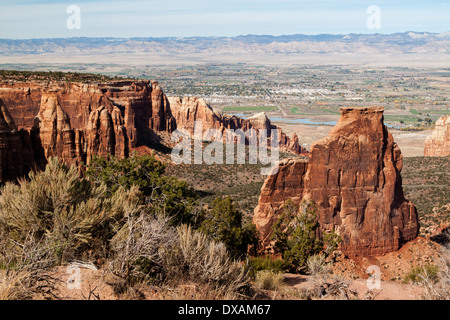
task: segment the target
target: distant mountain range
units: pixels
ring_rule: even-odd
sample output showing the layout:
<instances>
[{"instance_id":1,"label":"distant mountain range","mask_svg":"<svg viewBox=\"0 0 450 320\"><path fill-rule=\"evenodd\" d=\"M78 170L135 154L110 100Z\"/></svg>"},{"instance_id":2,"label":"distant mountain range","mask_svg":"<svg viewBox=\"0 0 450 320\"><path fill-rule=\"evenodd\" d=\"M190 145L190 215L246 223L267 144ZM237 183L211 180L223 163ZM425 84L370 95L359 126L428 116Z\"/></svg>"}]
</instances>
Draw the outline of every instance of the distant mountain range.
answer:
<instances>
[{"instance_id":1,"label":"distant mountain range","mask_svg":"<svg viewBox=\"0 0 450 320\"><path fill-rule=\"evenodd\" d=\"M390 34L355 34L335 35L331 34L309 35L300 34L276 36L266 35L245 35L233 37L168 37L154 38L150 37L128 38L61 38L17 40L5 39L0 39L0 56L52 54L88 54L149 53L173 55L196 54L280 54L288 55L293 54L360 53L370 53L374 54L385 53L391 54L426 53L450 54L450 33L405 32Z\"/></svg>"}]
</instances>

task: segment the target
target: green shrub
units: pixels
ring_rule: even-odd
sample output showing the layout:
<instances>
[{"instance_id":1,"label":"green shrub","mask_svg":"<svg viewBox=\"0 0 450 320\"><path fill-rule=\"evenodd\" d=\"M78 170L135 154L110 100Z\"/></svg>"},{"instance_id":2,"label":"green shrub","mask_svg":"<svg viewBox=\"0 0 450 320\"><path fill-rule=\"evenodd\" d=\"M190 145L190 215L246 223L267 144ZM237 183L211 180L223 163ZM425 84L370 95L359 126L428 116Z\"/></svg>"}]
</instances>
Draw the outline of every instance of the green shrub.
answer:
<instances>
[{"instance_id":1,"label":"green shrub","mask_svg":"<svg viewBox=\"0 0 450 320\"><path fill-rule=\"evenodd\" d=\"M256 227L251 223L243 224L243 220L242 213L235 207L231 198L227 197L223 198L216 198L213 202L213 209L206 215L205 219L201 225L199 230L203 232L215 241L224 243L233 258L241 258L246 255L250 245L255 249L258 247L258 237Z\"/></svg>"},{"instance_id":2,"label":"green shrub","mask_svg":"<svg viewBox=\"0 0 450 320\"><path fill-rule=\"evenodd\" d=\"M319 253L325 248L325 254L328 255L337 248L340 237L333 232L320 236L316 205L311 201L303 200L299 207L295 206L291 200L288 200L283 207L283 211L279 218L275 223L273 227L272 239L275 243L274 247L275 251L282 254L284 260L288 262L292 271L299 272L304 271L307 267L307 260L309 257Z\"/></svg>"},{"instance_id":3,"label":"green shrub","mask_svg":"<svg viewBox=\"0 0 450 320\"><path fill-rule=\"evenodd\" d=\"M202 220L202 211L198 209L198 197L194 190L188 186L187 182L168 176L164 175L165 169L165 165L152 156L146 155L133 155L127 158L119 158L111 156L107 159L99 157L94 157L87 168L86 175L90 181L92 181L98 185L105 184L111 194L115 193L119 187L128 189L136 185L144 195L148 209L154 213L162 213L169 216L173 225L178 225L184 223L198 226Z\"/></svg>"},{"instance_id":4,"label":"green shrub","mask_svg":"<svg viewBox=\"0 0 450 320\"><path fill-rule=\"evenodd\" d=\"M269 255L263 257L255 257L249 258L247 269L248 267L250 277L254 279L257 273L258 272L264 270L268 270L279 273L285 272L289 268L289 264L285 261L283 259L273 258Z\"/></svg>"},{"instance_id":5,"label":"green shrub","mask_svg":"<svg viewBox=\"0 0 450 320\"><path fill-rule=\"evenodd\" d=\"M278 272L274 272L273 270L261 270L256 273L255 282L256 286L264 290L278 290L283 285L284 281L283 275L282 274Z\"/></svg>"},{"instance_id":6,"label":"green shrub","mask_svg":"<svg viewBox=\"0 0 450 320\"><path fill-rule=\"evenodd\" d=\"M248 276L243 264L233 259L224 244L210 239L190 225L182 225L177 228L173 225L173 218L178 213L166 214L165 210L171 207L164 196L169 194L165 189L175 185L171 179L159 179L155 173L153 182L170 182L159 189L159 199L144 197L148 185L141 180L144 170L135 178L108 190L108 183L115 184L107 179L81 178L76 168L70 168L56 158L50 158L44 172L30 174L28 179L19 180L18 185L9 182L1 189L0 200L0 266L5 269L32 272L76 260L95 260L100 257L106 260L105 268L117 293L130 292L144 280L154 280L158 283L177 283L181 281L199 283L212 289L222 297L237 297L238 291L247 286ZM184 196L179 190L171 190L182 200ZM146 159L148 167L153 165L151 159ZM144 183L139 188L132 181ZM186 213L191 213L188 207L183 207ZM157 164L154 172L161 173ZM110 173L105 177L111 177L116 173Z\"/></svg>"},{"instance_id":7,"label":"green shrub","mask_svg":"<svg viewBox=\"0 0 450 320\"><path fill-rule=\"evenodd\" d=\"M405 275L403 281L405 283L418 283L422 281L424 277L426 277L432 281L433 281L437 280L438 276L439 268L435 265L428 264L424 266L413 267L408 274Z\"/></svg>"},{"instance_id":8,"label":"green shrub","mask_svg":"<svg viewBox=\"0 0 450 320\"><path fill-rule=\"evenodd\" d=\"M108 197L106 185L100 184L95 186L85 179L80 179L76 167L69 168L56 158L50 158L45 171L36 174L30 173L28 180L20 180L18 184L8 183L2 189L0 199L0 226L1 244L0 261L7 265L35 263L49 259L49 264L60 263L73 259L90 250L98 254L105 252L108 242L122 217L140 206L141 197L138 188L133 188L126 190L120 188L112 197Z\"/></svg>"}]
</instances>

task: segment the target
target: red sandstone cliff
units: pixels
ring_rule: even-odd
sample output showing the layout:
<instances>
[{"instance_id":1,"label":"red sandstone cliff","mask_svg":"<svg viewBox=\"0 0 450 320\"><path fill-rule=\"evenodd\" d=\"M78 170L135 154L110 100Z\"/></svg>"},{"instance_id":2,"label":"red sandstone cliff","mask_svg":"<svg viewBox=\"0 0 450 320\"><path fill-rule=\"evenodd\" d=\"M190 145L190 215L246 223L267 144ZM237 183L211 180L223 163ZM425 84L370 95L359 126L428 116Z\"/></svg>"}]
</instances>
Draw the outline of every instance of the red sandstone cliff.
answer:
<instances>
[{"instance_id":1,"label":"red sandstone cliff","mask_svg":"<svg viewBox=\"0 0 450 320\"><path fill-rule=\"evenodd\" d=\"M23 129L19 131L3 100L0 97L0 182L3 182L13 180L26 174L35 167L34 158L31 144L30 137L27 131Z\"/></svg>"},{"instance_id":2,"label":"red sandstone cliff","mask_svg":"<svg viewBox=\"0 0 450 320\"><path fill-rule=\"evenodd\" d=\"M215 129L219 131L224 135L226 129L236 130L240 129L245 132L253 128L257 133L261 130L266 130L268 139L271 137L271 130L278 130L278 139L280 150L291 152L298 154L307 154L307 150L300 145L296 135L291 139L279 128L271 123L269 119L264 112L255 115L246 119L230 115L223 115L213 109L204 99L191 97L184 98L176 97L169 97L170 108L176 121L177 128L186 130L194 135L194 122L199 120L202 124L202 134L211 129Z\"/></svg>"},{"instance_id":3,"label":"red sandstone cliff","mask_svg":"<svg viewBox=\"0 0 450 320\"><path fill-rule=\"evenodd\" d=\"M406 242L415 238L419 229L418 218L414 205L404 197L401 184L402 154L383 122L383 109L376 107L368 108L341 108L341 118L327 137L318 141L311 146L309 161L289 160L281 163L277 174L268 177L262 188L258 205L255 209L254 221L265 244L269 243L272 224L277 218L285 201L290 198L298 204L304 199L311 199L317 204L319 221L322 231L333 230L341 235L342 241L340 248L347 256L368 255L378 255L397 250Z\"/></svg>"},{"instance_id":4,"label":"red sandstone cliff","mask_svg":"<svg viewBox=\"0 0 450 320\"><path fill-rule=\"evenodd\" d=\"M129 136L130 146L134 148L146 142L150 134L149 129L158 132L163 131L172 132L176 127L175 119L172 115L170 105L166 96L159 85L157 81L146 81L142 80L133 82L127 81L123 81L98 85L99 90L119 107L123 115L125 127Z\"/></svg>"},{"instance_id":5,"label":"red sandstone cliff","mask_svg":"<svg viewBox=\"0 0 450 320\"><path fill-rule=\"evenodd\" d=\"M86 162L88 165L93 156L107 157L110 155L116 156L120 158L128 157L129 153L127 131L124 125L124 121L118 108L114 107L111 113L107 108L103 106L91 112L87 127L83 134L85 142L86 158Z\"/></svg>"},{"instance_id":6,"label":"red sandstone cliff","mask_svg":"<svg viewBox=\"0 0 450 320\"><path fill-rule=\"evenodd\" d=\"M0 82L0 95L8 106L11 114L14 118L18 127L30 130L33 126L35 116L39 113L43 94L50 92L54 92L58 97L61 108L66 112L71 120L71 126L75 129L79 129L84 127L91 111L103 105L107 104L113 107L113 102L106 97L96 85L70 82L44 82L40 81L22 82L14 82Z\"/></svg>"},{"instance_id":7,"label":"red sandstone cliff","mask_svg":"<svg viewBox=\"0 0 450 320\"><path fill-rule=\"evenodd\" d=\"M307 153L306 149L301 147L296 137L290 138L278 128L270 123L269 119L263 113L247 119L231 116L224 116L214 111L203 99L193 98L172 98L168 99L157 82L153 81L140 80L134 81L124 80L104 83L44 82L0 82L0 95L5 101L13 118L17 120L18 127L29 130L33 127L35 116L40 112L42 96L50 91L55 93L58 99L60 108L65 112L70 120L70 126L74 131L86 129L89 125L91 113L101 107L107 109L109 113L120 111L122 125L126 130L129 147L134 148L147 143L152 138L152 132L171 132L178 128L193 132L194 121L202 121L203 130L214 129L223 130L230 129L246 131L251 128L257 130L267 129L270 134L271 129L279 129L279 144L282 150L293 152L298 154Z\"/></svg>"},{"instance_id":8,"label":"red sandstone cliff","mask_svg":"<svg viewBox=\"0 0 450 320\"><path fill-rule=\"evenodd\" d=\"M41 98L40 110L34 120L34 124L31 130L31 139L33 143L35 156L37 162L40 168L44 168L49 157L58 157L70 165L74 164L78 164L76 152L74 132L71 127L70 118L60 105L56 91L49 93L44 93Z\"/></svg>"},{"instance_id":9,"label":"red sandstone cliff","mask_svg":"<svg viewBox=\"0 0 450 320\"><path fill-rule=\"evenodd\" d=\"M0 95L9 107L10 112L14 119L18 119L18 126L25 129L30 130L33 126L34 117L39 113L42 95L49 91L55 92L58 97L60 106L67 114L70 119L72 129L82 130L87 128L91 113L101 107L106 108L111 114L116 106L120 111L124 126L127 130L130 147L136 147L144 143L150 130L172 132L175 128L175 120L171 115L169 102L157 82L141 80L137 81L119 81L108 83L95 83L89 84L69 82L29 82L25 83L17 82L6 82L0 83Z\"/></svg>"},{"instance_id":10,"label":"red sandstone cliff","mask_svg":"<svg viewBox=\"0 0 450 320\"><path fill-rule=\"evenodd\" d=\"M129 153L128 139L123 119L118 108L109 104L103 105L91 112L88 119L86 128L80 129L72 129L70 117L61 106L59 97L55 91L48 93L43 93L41 100L40 110L35 118L33 126L31 130L31 139L33 147L34 156L39 167L43 169L45 166L49 157L58 157L70 165L79 165L83 162L88 164L94 155L106 157L110 155L122 157L127 157ZM112 111L107 110L110 106Z\"/></svg>"},{"instance_id":11,"label":"red sandstone cliff","mask_svg":"<svg viewBox=\"0 0 450 320\"><path fill-rule=\"evenodd\" d=\"M429 156L444 157L450 155L450 116L443 116L437 120L436 124L431 136L426 139L424 152L424 156Z\"/></svg>"},{"instance_id":12,"label":"red sandstone cliff","mask_svg":"<svg viewBox=\"0 0 450 320\"><path fill-rule=\"evenodd\" d=\"M171 133L177 128L194 132L194 121L202 121L203 132L209 129L217 129L223 132L227 129L247 131L251 129L268 131L269 137L273 129L278 130L280 149L299 154L308 152L300 146L296 136L291 140L262 113L247 119L230 116L224 116L214 111L203 99L191 98L175 98L168 100L157 82L124 80L107 83L93 83L55 82L36 81L26 82L9 81L0 83L0 96L5 100L9 110L7 119L18 119L19 125L7 130L13 132L14 137L5 140L15 140L17 135L22 141L23 157L34 160L20 161L20 166L27 168L31 165L43 169L49 157L59 157L72 166L90 162L94 155L103 156L114 155L120 157L128 157L130 150L143 145L151 145L155 139L155 134L163 132ZM8 175L8 179L23 175L24 169L10 169ZM3 142L5 150L18 143Z\"/></svg>"}]
</instances>

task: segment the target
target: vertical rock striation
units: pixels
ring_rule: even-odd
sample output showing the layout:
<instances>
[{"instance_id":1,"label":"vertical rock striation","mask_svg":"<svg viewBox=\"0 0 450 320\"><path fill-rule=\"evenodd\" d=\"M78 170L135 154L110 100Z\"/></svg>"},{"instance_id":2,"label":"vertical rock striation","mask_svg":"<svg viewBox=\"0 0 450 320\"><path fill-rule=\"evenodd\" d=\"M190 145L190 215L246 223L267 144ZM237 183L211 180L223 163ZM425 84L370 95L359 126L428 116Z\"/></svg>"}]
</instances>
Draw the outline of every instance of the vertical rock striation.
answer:
<instances>
[{"instance_id":1,"label":"vertical rock striation","mask_svg":"<svg viewBox=\"0 0 450 320\"><path fill-rule=\"evenodd\" d=\"M4 101L0 97L0 182L10 181L25 175L35 167L33 152L32 151L30 138L28 132L22 129L19 131L13 119L6 106Z\"/></svg>"},{"instance_id":2,"label":"vertical rock striation","mask_svg":"<svg viewBox=\"0 0 450 320\"><path fill-rule=\"evenodd\" d=\"M41 169L45 168L48 157L58 157L70 165L74 164L78 165L75 142L75 134L71 127L70 119L67 113L62 109L56 91L42 94L41 101L40 110L34 120L34 124L31 130L31 139L33 144L36 161Z\"/></svg>"},{"instance_id":3,"label":"vertical rock striation","mask_svg":"<svg viewBox=\"0 0 450 320\"><path fill-rule=\"evenodd\" d=\"M177 129L183 129L194 135L194 124L196 120L202 123L202 135L208 130L213 129L220 131L224 135L226 130L236 130L241 129L244 133L253 128L258 134L262 130L266 130L268 139L272 134L271 130L277 130L278 134L278 142L281 150L291 152L298 154L307 154L308 152L305 148L301 147L295 134L291 140L280 128L272 124L264 112L259 113L249 118L245 119L231 115L222 115L211 107L204 99L192 97L183 98L177 97L168 97L172 113L176 121Z\"/></svg>"},{"instance_id":4,"label":"vertical rock striation","mask_svg":"<svg viewBox=\"0 0 450 320\"><path fill-rule=\"evenodd\" d=\"M40 168L44 168L49 157L58 157L68 164L77 166L84 162L88 164L94 155L105 157L111 155L115 155L119 157L127 157L129 153L128 139L123 119L117 107L112 107L112 112L109 111L107 106L101 106L90 113L87 125L85 129L72 129L70 119L67 113L61 107L58 95L54 92L42 94L41 106L38 114L35 118L35 122L31 131L31 139L36 160Z\"/></svg>"},{"instance_id":5,"label":"vertical rock striation","mask_svg":"<svg viewBox=\"0 0 450 320\"><path fill-rule=\"evenodd\" d=\"M107 158L110 155L120 157L118 158L128 157L129 154L127 132L119 110L116 106L111 113L106 107L101 107L91 112L86 130L84 136L86 147L86 162L89 163L93 156L98 156Z\"/></svg>"},{"instance_id":6,"label":"vertical rock striation","mask_svg":"<svg viewBox=\"0 0 450 320\"><path fill-rule=\"evenodd\" d=\"M413 239L417 236L419 228L417 213L414 205L404 197L400 172L402 168L402 156L399 148L383 123L383 108L377 107L365 108L341 108L341 117L327 137L316 142L311 146L309 161L288 161L281 164L279 172L273 176L269 176L262 189L258 205L255 209L254 221L264 242L268 245L272 224L281 212L283 203L290 197L297 204L304 199L311 199L318 205L318 217L322 232L333 230L340 234L342 241L340 248L347 256L368 255L378 255L397 250L406 242Z\"/></svg>"},{"instance_id":7,"label":"vertical rock striation","mask_svg":"<svg viewBox=\"0 0 450 320\"><path fill-rule=\"evenodd\" d=\"M226 129L247 131L253 129L259 134L262 130L266 130L270 139L271 130L277 130L280 150L303 154L307 154L307 150L301 147L296 135L291 139L276 126L272 125L265 114L261 113L247 119L219 114L210 107L203 99L193 98L167 98L157 81L137 80L122 80L105 83L94 83L35 81L26 82L8 81L0 83L0 95L8 105L9 111L7 116L9 123L14 116L20 122L18 131L18 126L9 124L3 131L15 137L4 138L4 141L14 140L17 136L21 139L23 157L28 158L26 166L37 164L37 168L43 169L49 157L59 157L70 165L79 165L83 163L89 163L93 155L127 157L132 149L143 145L151 147L160 140L158 134L171 133L177 128L194 132L194 121L202 121L203 133L210 129L216 129L223 133ZM12 179L23 174L21 169L9 170L8 176ZM5 150L10 148L11 144L4 142Z\"/></svg>"}]
</instances>

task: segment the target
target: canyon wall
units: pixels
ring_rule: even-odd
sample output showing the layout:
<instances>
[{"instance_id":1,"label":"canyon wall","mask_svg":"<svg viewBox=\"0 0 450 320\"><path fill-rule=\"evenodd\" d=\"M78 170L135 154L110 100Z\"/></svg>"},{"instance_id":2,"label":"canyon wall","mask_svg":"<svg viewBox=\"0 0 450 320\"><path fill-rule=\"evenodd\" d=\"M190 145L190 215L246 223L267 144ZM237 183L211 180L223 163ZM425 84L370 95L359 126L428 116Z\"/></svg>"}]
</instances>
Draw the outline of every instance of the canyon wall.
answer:
<instances>
[{"instance_id":1,"label":"canyon wall","mask_svg":"<svg viewBox=\"0 0 450 320\"><path fill-rule=\"evenodd\" d=\"M220 131L224 137L226 130L236 130L240 129L245 132L251 129L255 130L258 135L261 130L267 131L268 145L270 145L270 139L272 134L272 130L277 130L277 135L279 147L281 151L290 152L300 155L305 155L309 152L300 145L297 135L293 135L292 139L287 136L281 129L271 123L269 119L264 112L262 112L246 119L232 115L221 114L212 108L204 99L191 97L184 98L176 97L169 97L170 107L178 128L187 130L192 136L194 133L194 127L195 121L201 121L202 125L202 135L209 129L214 129Z\"/></svg>"},{"instance_id":2,"label":"canyon wall","mask_svg":"<svg viewBox=\"0 0 450 320\"><path fill-rule=\"evenodd\" d=\"M130 147L136 147L144 143L149 130L172 132L176 128L175 121L171 114L167 98L157 82L144 80L128 81L123 80L106 83L47 82L6 82L0 83L0 95L4 100L17 124L21 128L29 130L33 127L35 117L40 110L41 97L48 92L54 92L58 97L60 106L67 114L73 129L83 130L88 126L91 113L101 107L106 108L111 114L117 107L123 119L123 125L127 130Z\"/></svg>"},{"instance_id":3,"label":"canyon wall","mask_svg":"<svg viewBox=\"0 0 450 320\"><path fill-rule=\"evenodd\" d=\"M113 155L126 158L129 154L129 146L127 132L124 126L124 121L118 108L114 106L111 113L104 105L89 114L87 127L82 129L72 129L71 120L67 112L62 108L58 94L54 92L47 92L42 94L39 112L34 119L34 123L30 131L18 128L4 101L0 98L1 113L0 118L0 182L9 181L25 176L30 170L44 169L49 157L60 157L66 164L78 166L83 163L89 164L92 157Z\"/></svg>"},{"instance_id":4,"label":"canyon wall","mask_svg":"<svg viewBox=\"0 0 450 320\"><path fill-rule=\"evenodd\" d=\"M103 106L111 113L119 111L125 128L130 149L147 143L152 136L152 132L172 132L178 128L193 132L194 121L202 121L204 131L211 129L223 130L228 129L247 131L252 128L256 130L267 129L270 137L270 129L277 129L280 147L285 151L301 154L308 152L299 144L297 135L290 138L278 128L270 123L269 119L263 113L247 119L232 116L222 115L213 110L205 100L197 98L167 98L157 81L138 80L134 81L123 80L106 83L93 83L87 84L71 82L0 82L0 95L4 100L12 116L16 120L18 127L31 130L34 124L34 118L40 111L40 105L43 95L47 92L55 92L58 97L60 105L70 119L71 128L75 130L83 130L88 127L91 113Z\"/></svg>"},{"instance_id":5,"label":"canyon wall","mask_svg":"<svg viewBox=\"0 0 450 320\"><path fill-rule=\"evenodd\" d=\"M368 107L366 108L341 108L341 116L337 124L326 137L316 142L311 146L309 160L288 160L281 163L277 174L268 177L262 188L260 199L253 218L265 246L270 246L271 227L282 211L283 204L290 198L298 205L304 199L313 200L317 206L318 219L322 232L334 231L341 236L340 251L349 256L367 256L378 255L397 250L406 242L413 239L417 236L419 228L417 213L414 205L403 196L401 174L402 166L402 156L399 148L383 123L383 107Z\"/></svg>"},{"instance_id":6,"label":"canyon wall","mask_svg":"<svg viewBox=\"0 0 450 320\"><path fill-rule=\"evenodd\" d=\"M4 101L0 97L0 183L9 180L13 180L26 174L35 167L34 156L33 156L31 140L28 132L23 129L19 130L7 108Z\"/></svg>"},{"instance_id":7,"label":"canyon wall","mask_svg":"<svg viewBox=\"0 0 450 320\"><path fill-rule=\"evenodd\" d=\"M94 156L109 156L128 157L132 150L141 146L152 146L155 136L163 132L170 133L178 128L193 132L194 121L202 121L203 132L209 129L219 129L222 133L226 129L240 130L246 131L250 129L260 130L267 129L270 137L270 130L278 130L280 150L300 154L308 152L300 146L297 135L290 139L266 117L263 113L247 119L221 115L213 110L203 99L193 98L167 98L157 82L144 80L132 81L124 80L105 83L89 83L32 81L28 82L8 81L0 82L0 96L2 100L3 128L4 136L2 140L2 166L10 168L0 175L0 181L13 180L29 171L31 167L41 169L45 167L48 158L57 156L70 165L88 164ZM9 159L17 152L21 153L17 164L12 163Z\"/></svg>"}]
</instances>

